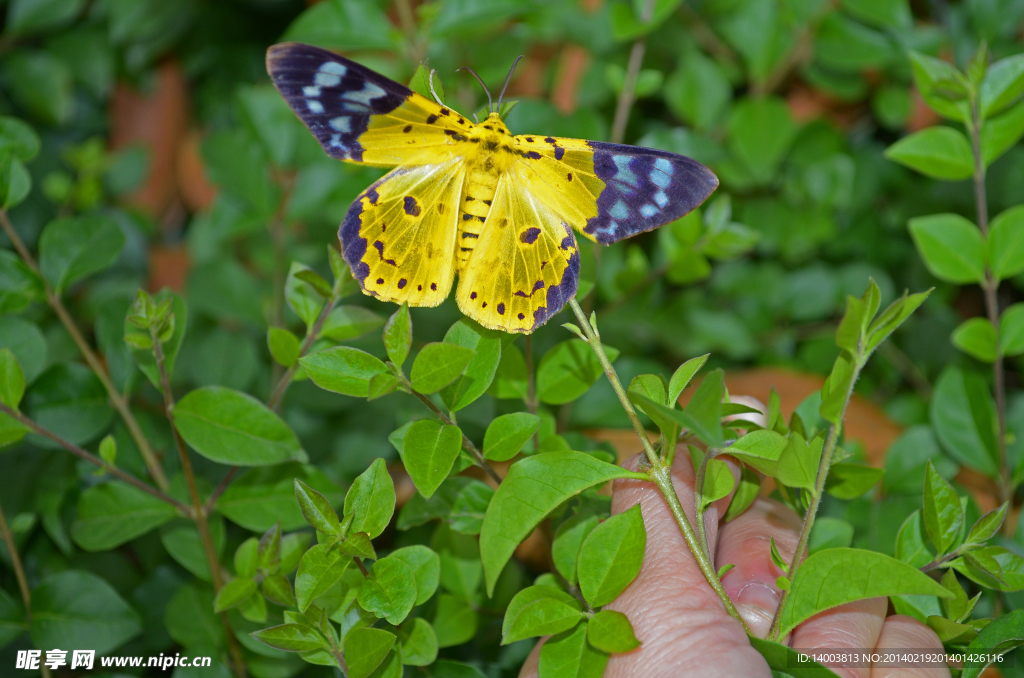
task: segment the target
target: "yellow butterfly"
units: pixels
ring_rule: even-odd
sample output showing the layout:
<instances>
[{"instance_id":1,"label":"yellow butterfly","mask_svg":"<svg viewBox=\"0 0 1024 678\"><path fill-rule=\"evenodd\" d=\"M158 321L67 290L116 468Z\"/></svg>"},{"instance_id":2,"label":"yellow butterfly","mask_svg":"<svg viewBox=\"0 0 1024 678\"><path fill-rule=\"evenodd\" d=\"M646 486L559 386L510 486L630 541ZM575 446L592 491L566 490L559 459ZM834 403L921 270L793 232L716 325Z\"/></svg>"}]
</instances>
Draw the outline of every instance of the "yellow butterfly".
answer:
<instances>
[{"instance_id":1,"label":"yellow butterfly","mask_svg":"<svg viewBox=\"0 0 1024 678\"><path fill-rule=\"evenodd\" d=\"M339 230L342 252L364 292L384 300L416 306L436 306L446 299L458 272L457 303L463 313L489 329L531 333L577 294L580 260L574 231L605 245L675 220L701 204L719 184L713 172L687 157L661 151L608 143L532 135L512 136L496 111L479 124L355 62L322 49L298 43L282 43L267 50L267 67L276 88L330 156L349 162L395 168L361 194L351 206Z\"/></svg>"}]
</instances>

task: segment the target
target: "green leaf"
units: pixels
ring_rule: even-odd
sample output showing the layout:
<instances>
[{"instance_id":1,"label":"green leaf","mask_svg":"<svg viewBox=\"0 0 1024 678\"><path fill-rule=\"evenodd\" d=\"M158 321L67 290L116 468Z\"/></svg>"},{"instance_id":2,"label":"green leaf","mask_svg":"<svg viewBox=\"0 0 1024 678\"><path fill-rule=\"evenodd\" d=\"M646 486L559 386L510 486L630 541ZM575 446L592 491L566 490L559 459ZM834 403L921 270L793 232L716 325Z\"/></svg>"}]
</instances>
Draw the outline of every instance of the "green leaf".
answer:
<instances>
[{"instance_id":1,"label":"green leaf","mask_svg":"<svg viewBox=\"0 0 1024 678\"><path fill-rule=\"evenodd\" d=\"M35 301L44 299L45 295L41 278L30 269L12 252L5 250L0 250L0 312L6 313L15 313L22 310Z\"/></svg>"},{"instance_id":2,"label":"green leaf","mask_svg":"<svg viewBox=\"0 0 1024 678\"><path fill-rule=\"evenodd\" d=\"M517 412L499 416L492 420L485 433L483 444L483 454L486 459L497 461L507 461L519 453L523 446L540 428L541 420L539 416L525 412Z\"/></svg>"},{"instance_id":3,"label":"green leaf","mask_svg":"<svg viewBox=\"0 0 1024 678\"><path fill-rule=\"evenodd\" d=\"M74 90L73 76L68 66L50 52L34 49L20 49L5 56L5 66L7 89L11 97L27 110L47 124L63 126L69 122L74 112Z\"/></svg>"},{"instance_id":4,"label":"green leaf","mask_svg":"<svg viewBox=\"0 0 1024 678\"><path fill-rule=\"evenodd\" d=\"M395 635L384 630L372 628L356 628L349 632L344 641L344 656L349 668L349 678L366 678L384 659L396 641Z\"/></svg>"},{"instance_id":5,"label":"green leaf","mask_svg":"<svg viewBox=\"0 0 1024 678\"><path fill-rule=\"evenodd\" d=\"M257 571L258 562L257 555L258 540L254 537L251 537L237 547L234 556L234 563L237 576L244 577L254 577Z\"/></svg>"},{"instance_id":6,"label":"green leaf","mask_svg":"<svg viewBox=\"0 0 1024 678\"><path fill-rule=\"evenodd\" d=\"M723 518L723 522L729 522L745 512L756 500L760 491L760 476L754 471L744 466L741 472L740 481Z\"/></svg>"},{"instance_id":7,"label":"green leaf","mask_svg":"<svg viewBox=\"0 0 1024 678\"><path fill-rule=\"evenodd\" d=\"M462 431L455 425L444 425L433 419L415 421L404 436L401 456L409 475L419 492L429 499L448 475L461 449Z\"/></svg>"},{"instance_id":8,"label":"green leaf","mask_svg":"<svg viewBox=\"0 0 1024 678\"><path fill-rule=\"evenodd\" d=\"M731 446L723 450L723 454L728 454L769 476L775 475L779 459L789 443L784 436L769 430L762 430L749 433L736 440Z\"/></svg>"},{"instance_id":9,"label":"green leaf","mask_svg":"<svg viewBox=\"0 0 1024 678\"><path fill-rule=\"evenodd\" d=\"M572 596L553 587L540 585L528 587L515 595L509 604L504 618L502 630L502 645L537 636L556 634L574 627L584 616L580 603Z\"/></svg>"},{"instance_id":10,"label":"green leaf","mask_svg":"<svg viewBox=\"0 0 1024 678\"><path fill-rule=\"evenodd\" d=\"M1021 103L999 116L985 122L982 129L981 146L982 157L986 167L990 165L1014 146L1024 135L1024 103Z\"/></svg>"},{"instance_id":11,"label":"green leaf","mask_svg":"<svg viewBox=\"0 0 1024 678\"><path fill-rule=\"evenodd\" d=\"M934 126L914 133L902 139L886 149L885 156L890 159L913 169L931 178L955 181L972 177L974 168L973 155L967 138L960 132L952 128L943 126Z\"/></svg>"},{"instance_id":12,"label":"green leaf","mask_svg":"<svg viewBox=\"0 0 1024 678\"><path fill-rule=\"evenodd\" d=\"M560 342L544 354L537 369L536 393L540 401L547 404L558 405L573 401L581 396L602 376L603 372L600 362L587 343L577 338ZM605 345L604 348L610 361L614 362L620 352Z\"/></svg>"},{"instance_id":13,"label":"green leaf","mask_svg":"<svg viewBox=\"0 0 1024 678\"><path fill-rule=\"evenodd\" d=\"M424 394L430 394L436 392L456 379L468 365L476 353L472 349L444 342L436 342L428 344L422 348L413 363L410 374L413 389Z\"/></svg>"},{"instance_id":14,"label":"green leaf","mask_svg":"<svg viewBox=\"0 0 1024 678\"><path fill-rule=\"evenodd\" d=\"M444 342L465 347L475 351L464 371L440 391L441 398L448 408L453 412L464 408L485 393L492 383L500 361L502 340L500 332L484 329L469 319L463 318L452 326L445 335Z\"/></svg>"},{"instance_id":15,"label":"green leaf","mask_svg":"<svg viewBox=\"0 0 1024 678\"><path fill-rule=\"evenodd\" d=\"M219 613L237 606L254 594L257 590L257 585L254 579L250 577L240 577L227 582L218 592L214 601L214 612Z\"/></svg>"},{"instance_id":16,"label":"green leaf","mask_svg":"<svg viewBox=\"0 0 1024 678\"><path fill-rule=\"evenodd\" d=\"M950 551L959 541L964 519L964 515L959 496L954 489L934 468L929 461L927 466L924 487L923 519L927 533L940 557Z\"/></svg>"},{"instance_id":17,"label":"green leaf","mask_svg":"<svg viewBox=\"0 0 1024 678\"><path fill-rule=\"evenodd\" d=\"M441 102L445 102L445 96L443 87L440 77L435 73L433 78L431 78L431 69L421 63L417 68L407 86L414 91L427 98L433 100L433 94L436 93ZM431 92L431 82L433 86L434 93Z\"/></svg>"},{"instance_id":18,"label":"green leaf","mask_svg":"<svg viewBox=\"0 0 1024 678\"><path fill-rule=\"evenodd\" d=\"M45 227L39 241L40 268L44 277L58 294L78 280L109 267L117 259L125 243L124 234L112 218L104 216L80 216L55 219Z\"/></svg>"},{"instance_id":19,"label":"green leaf","mask_svg":"<svg viewBox=\"0 0 1024 678\"><path fill-rule=\"evenodd\" d=\"M832 518L825 516L821 516L815 522L809 539L808 550L810 554L826 549L848 547L852 544L854 533L854 527L847 521L837 518Z\"/></svg>"},{"instance_id":20,"label":"green leaf","mask_svg":"<svg viewBox=\"0 0 1024 678\"><path fill-rule=\"evenodd\" d=\"M837 358L830 374L823 384L821 391L822 402L819 409L822 419L835 425L839 425L852 391L853 382L857 372L857 368L853 363L851 354L843 351Z\"/></svg>"},{"instance_id":21,"label":"green leaf","mask_svg":"<svg viewBox=\"0 0 1024 678\"><path fill-rule=\"evenodd\" d=\"M432 664L436 660L438 652L438 640L433 628L427 620L417 617L402 627L399 639L401 646L402 663L406 665L419 666L426 666Z\"/></svg>"},{"instance_id":22,"label":"green leaf","mask_svg":"<svg viewBox=\"0 0 1024 678\"><path fill-rule=\"evenodd\" d=\"M161 531L160 540L168 554L183 567L200 579L207 582L211 581L210 571L201 538L193 522L189 521L180 521L175 525L170 526L166 529ZM225 527L223 518L213 514L208 522L215 551L219 556L223 549L225 538Z\"/></svg>"},{"instance_id":23,"label":"green leaf","mask_svg":"<svg viewBox=\"0 0 1024 678\"><path fill-rule=\"evenodd\" d=\"M669 381L668 394L668 403L674 406L683 390L688 386L693 377L703 366L706 362L710 354L706 354L701 356L688 360L678 367Z\"/></svg>"},{"instance_id":24,"label":"green leaf","mask_svg":"<svg viewBox=\"0 0 1024 678\"><path fill-rule=\"evenodd\" d=\"M287 623L253 632L251 636L271 647L288 652L308 652L323 649L329 649L328 643L319 633L309 626L292 623Z\"/></svg>"},{"instance_id":25,"label":"green leaf","mask_svg":"<svg viewBox=\"0 0 1024 678\"><path fill-rule=\"evenodd\" d=\"M465 485L455 497L447 517L449 523L452 529L463 534L479 534L487 508L494 494L494 490L484 483L474 480Z\"/></svg>"},{"instance_id":26,"label":"green leaf","mask_svg":"<svg viewBox=\"0 0 1024 678\"><path fill-rule=\"evenodd\" d=\"M804 658L795 650L787 645L749 635L748 639L751 644L764 658L772 671L773 676L793 678L838 678L836 674L824 666L811 659Z\"/></svg>"},{"instance_id":27,"label":"green leaf","mask_svg":"<svg viewBox=\"0 0 1024 678\"><path fill-rule=\"evenodd\" d=\"M324 304L324 299L316 285L306 281L299 275L303 273L313 273L312 269L298 262L292 261L285 285L285 298L289 306L302 321L310 328L314 325Z\"/></svg>"},{"instance_id":28,"label":"green leaf","mask_svg":"<svg viewBox=\"0 0 1024 678\"><path fill-rule=\"evenodd\" d=\"M263 582L262 587L263 596L268 600L282 607L294 607L296 602L290 582L287 577L280 574L274 574L266 577Z\"/></svg>"},{"instance_id":29,"label":"green leaf","mask_svg":"<svg viewBox=\"0 0 1024 678\"><path fill-rule=\"evenodd\" d=\"M590 533L599 523L599 518L592 514L579 514L565 521L559 526L552 543L551 550L552 559L558 572L563 576L570 585L575 586L578 580L577 566L578 558L583 542Z\"/></svg>"},{"instance_id":30,"label":"green leaf","mask_svg":"<svg viewBox=\"0 0 1024 678\"><path fill-rule=\"evenodd\" d=\"M942 280L959 284L978 283L984 280L986 260L985 244L976 226L962 216L951 214L938 214L909 220L909 227L919 253L931 273Z\"/></svg>"},{"instance_id":31,"label":"green leaf","mask_svg":"<svg viewBox=\"0 0 1024 678\"><path fill-rule=\"evenodd\" d=\"M412 340L412 325L408 305L405 303L389 318L384 327L383 334L383 340L389 359L398 367L402 366L410 351Z\"/></svg>"},{"instance_id":32,"label":"green leaf","mask_svg":"<svg viewBox=\"0 0 1024 678\"><path fill-rule=\"evenodd\" d=\"M7 346L0 350L0 402L16 411L24 394L25 386L25 377L15 355Z\"/></svg>"},{"instance_id":33,"label":"green leaf","mask_svg":"<svg viewBox=\"0 0 1024 678\"><path fill-rule=\"evenodd\" d=\"M703 513L710 504L727 496L735 488L735 479L727 464L719 459L712 459L707 462L703 486L698 493L700 493L698 510ZM704 459L704 452L695 446L689 446L691 460L696 478L700 466Z\"/></svg>"},{"instance_id":34,"label":"green leaf","mask_svg":"<svg viewBox=\"0 0 1024 678\"><path fill-rule=\"evenodd\" d=\"M336 306L326 317L319 336L328 338L335 341L346 341L369 333L384 324L384 319L376 313L360 306Z\"/></svg>"},{"instance_id":35,"label":"green leaf","mask_svg":"<svg viewBox=\"0 0 1024 678\"><path fill-rule=\"evenodd\" d=\"M626 616L620 612L609 610L602 610L596 614L587 622L587 638L590 645L599 650L609 653L622 653L631 651L640 646L640 641L636 639L632 626Z\"/></svg>"},{"instance_id":36,"label":"green leaf","mask_svg":"<svg viewBox=\"0 0 1024 678\"><path fill-rule=\"evenodd\" d=\"M994 620L982 629L970 644L965 651L971 660L964 662L961 678L978 678L985 669L993 663L994 655L1002 655L1012 649L1024 644L1024 610L1017 609L1010 612ZM1024 69L1022 69L1022 78L1024 78ZM972 655L979 658L974 659Z\"/></svg>"},{"instance_id":37,"label":"green leaf","mask_svg":"<svg viewBox=\"0 0 1024 678\"><path fill-rule=\"evenodd\" d=\"M74 20L86 5L85 0L12 0L8 8L6 30L7 34L17 34L22 35L44 31L62 26Z\"/></svg>"},{"instance_id":38,"label":"green leaf","mask_svg":"<svg viewBox=\"0 0 1024 678\"><path fill-rule=\"evenodd\" d=\"M26 167L11 149L0 149L0 208L9 209L21 203L28 195L31 188L31 177Z\"/></svg>"},{"instance_id":39,"label":"green leaf","mask_svg":"<svg viewBox=\"0 0 1024 678\"><path fill-rule=\"evenodd\" d=\"M298 609L303 612L317 598L325 593L341 579L352 560L350 556L342 555L338 549L327 544L318 544L311 547L301 558L295 579L295 593Z\"/></svg>"},{"instance_id":40,"label":"green leaf","mask_svg":"<svg viewBox=\"0 0 1024 678\"><path fill-rule=\"evenodd\" d=\"M475 600L484 568L481 558L481 549L476 538L456 532L443 522L435 530L429 546L439 555L441 562L440 584L448 591L468 601Z\"/></svg>"},{"instance_id":41,"label":"green leaf","mask_svg":"<svg viewBox=\"0 0 1024 678\"><path fill-rule=\"evenodd\" d=\"M296 477L327 498L333 506L343 501L343 496L337 486L322 472L310 465L290 462L270 467L258 467L246 471L233 481L217 502L217 509L232 521L248 530L262 533L279 520L283 530L293 530L303 527L307 524L296 498L294 484Z\"/></svg>"},{"instance_id":42,"label":"green leaf","mask_svg":"<svg viewBox=\"0 0 1024 678\"><path fill-rule=\"evenodd\" d=\"M951 83L964 83L965 77L951 64L911 50L910 55L914 79L918 90L925 102L933 109L945 118L967 123L970 119L969 104L965 101L954 101L947 97L948 91L944 87Z\"/></svg>"},{"instance_id":43,"label":"green leaf","mask_svg":"<svg viewBox=\"0 0 1024 678\"><path fill-rule=\"evenodd\" d=\"M393 373L382 373L371 376L368 386L367 400L372 401L381 398L395 391L399 384L398 379Z\"/></svg>"},{"instance_id":44,"label":"green leaf","mask_svg":"<svg viewBox=\"0 0 1024 678\"><path fill-rule=\"evenodd\" d=\"M518 544L553 510L567 499L589 488L617 478L630 477L631 473L581 452L567 451L544 453L525 458L513 464L489 505L480 535L480 548L487 585L488 595L492 594L499 575Z\"/></svg>"},{"instance_id":45,"label":"green leaf","mask_svg":"<svg viewBox=\"0 0 1024 678\"><path fill-rule=\"evenodd\" d=\"M32 593L32 617L30 631L33 646L41 648L85 648L94 650L101 655L109 653L142 632L141 618L106 581L89 572L74 570L65 570L45 576Z\"/></svg>"},{"instance_id":46,"label":"green leaf","mask_svg":"<svg viewBox=\"0 0 1024 678\"><path fill-rule=\"evenodd\" d=\"M789 437L788 444L781 454L777 468L777 478L784 486L810 489L814 487L823 446L823 438L818 436L808 444L798 432L792 431Z\"/></svg>"},{"instance_id":47,"label":"green leaf","mask_svg":"<svg viewBox=\"0 0 1024 678\"><path fill-rule=\"evenodd\" d=\"M374 563L369 577L365 578L358 594L358 603L366 610L373 613L379 618L384 618L393 625L398 625L404 620L415 604L417 597L417 586L413 571L404 560L388 556Z\"/></svg>"},{"instance_id":48,"label":"green leaf","mask_svg":"<svg viewBox=\"0 0 1024 678\"><path fill-rule=\"evenodd\" d=\"M824 489L835 497L845 500L851 500L862 496L878 483L884 477L884 470L876 467L859 464L839 462L831 465Z\"/></svg>"},{"instance_id":49,"label":"green leaf","mask_svg":"<svg viewBox=\"0 0 1024 678\"><path fill-rule=\"evenodd\" d=\"M351 396L364 398L368 397L370 380L374 375L387 373L387 366L377 358L363 351L346 346L339 346L310 354L299 359L299 363L304 371L317 386L326 390Z\"/></svg>"},{"instance_id":50,"label":"green leaf","mask_svg":"<svg viewBox=\"0 0 1024 678\"><path fill-rule=\"evenodd\" d=\"M477 613L470 607L468 603L453 596L441 593L438 597L435 615L432 623L437 637L438 647L443 648L459 645L468 641L475 636L478 622Z\"/></svg>"},{"instance_id":51,"label":"green leaf","mask_svg":"<svg viewBox=\"0 0 1024 678\"><path fill-rule=\"evenodd\" d=\"M996 355L996 332L987 318L972 318L959 325L954 331L951 337L952 343L960 350L984 362L990 363L994 362Z\"/></svg>"},{"instance_id":52,"label":"green leaf","mask_svg":"<svg viewBox=\"0 0 1024 678\"><path fill-rule=\"evenodd\" d=\"M784 636L801 623L817 613L852 601L881 596L906 595L933 595L942 598L952 597L951 593L927 575L910 566L883 554L859 549L839 548L820 551L808 557L797 570L788 601L780 615L780 638Z\"/></svg>"},{"instance_id":53,"label":"green leaf","mask_svg":"<svg viewBox=\"0 0 1024 678\"><path fill-rule=\"evenodd\" d=\"M865 352L870 353L896 329L903 324L930 295L931 289L925 292L907 295L895 301L870 324L867 333L868 339Z\"/></svg>"},{"instance_id":54,"label":"green leaf","mask_svg":"<svg viewBox=\"0 0 1024 678\"><path fill-rule=\"evenodd\" d=\"M732 98L733 89L721 67L712 59L707 57L698 50L690 50L681 61L680 66L669 78L665 84L664 93L665 102L676 116L690 123L697 129L708 130L716 127L726 112L725 108Z\"/></svg>"},{"instance_id":55,"label":"green leaf","mask_svg":"<svg viewBox=\"0 0 1024 678\"><path fill-rule=\"evenodd\" d=\"M294 482L295 495L303 515L308 523L322 533L329 536L341 536L341 529L337 514L326 497L296 478Z\"/></svg>"},{"instance_id":56,"label":"green leaf","mask_svg":"<svg viewBox=\"0 0 1024 678\"><path fill-rule=\"evenodd\" d=\"M743 98L734 106L727 124L727 135L729 151L754 184L766 184L773 179L792 144L799 129L783 99L774 95L762 98Z\"/></svg>"},{"instance_id":57,"label":"green leaf","mask_svg":"<svg viewBox=\"0 0 1024 678\"><path fill-rule=\"evenodd\" d=\"M1000 546L987 546L968 551L965 558L959 558L950 562L950 566L982 586L1001 591L1018 591L1024 589L1024 559Z\"/></svg>"},{"instance_id":58,"label":"green leaf","mask_svg":"<svg viewBox=\"0 0 1024 678\"><path fill-rule=\"evenodd\" d=\"M285 367L290 367L295 364L299 357L301 350L300 341L293 333L286 329L277 327L271 327L268 331L268 347L272 356L276 362Z\"/></svg>"},{"instance_id":59,"label":"green leaf","mask_svg":"<svg viewBox=\"0 0 1024 678\"><path fill-rule=\"evenodd\" d=\"M725 394L724 379L724 371L719 368L709 373L704 379L694 393L684 411L697 426L691 429L703 441L708 445L717 447L722 445L724 441L724 434L721 427L722 407L722 400Z\"/></svg>"},{"instance_id":60,"label":"green leaf","mask_svg":"<svg viewBox=\"0 0 1024 678\"><path fill-rule=\"evenodd\" d=\"M396 498L393 481L387 471L384 460L378 458L361 474L357 477L349 489L344 502L344 513L346 517L354 516L350 531L368 533L372 539L379 536L390 521L395 508Z\"/></svg>"},{"instance_id":61,"label":"green leaf","mask_svg":"<svg viewBox=\"0 0 1024 678\"><path fill-rule=\"evenodd\" d=\"M1013 104L1024 92L1024 55L1018 54L995 62L988 69L980 87L981 115L986 118L996 114Z\"/></svg>"},{"instance_id":62,"label":"green leaf","mask_svg":"<svg viewBox=\"0 0 1024 678\"><path fill-rule=\"evenodd\" d=\"M990 511L983 516L972 526L964 543L967 544L983 544L997 534L1003 523L1007 512L1008 504L1004 504Z\"/></svg>"},{"instance_id":63,"label":"green leaf","mask_svg":"<svg viewBox=\"0 0 1024 678\"><path fill-rule=\"evenodd\" d=\"M1001 350L1005 356L1015 356L1024 353L1024 304L1018 303L1010 306L1003 311L1000 321L1000 338Z\"/></svg>"},{"instance_id":64,"label":"green leaf","mask_svg":"<svg viewBox=\"0 0 1024 678\"><path fill-rule=\"evenodd\" d=\"M353 0L333 0L309 8L300 14L287 28L283 40L306 42L328 48L355 50L363 49L378 50L387 50L395 47L392 35L394 28L383 9L377 6Z\"/></svg>"},{"instance_id":65,"label":"green leaf","mask_svg":"<svg viewBox=\"0 0 1024 678\"><path fill-rule=\"evenodd\" d=\"M0 116L0 152L12 151L15 157L23 162L29 162L37 156L40 148L40 139L31 126L18 118L7 116Z\"/></svg>"},{"instance_id":66,"label":"green leaf","mask_svg":"<svg viewBox=\"0 0 1024 678\"><path fill-rule=\"evenodd\" d=\"M630 584L640 571L646 543L646 532L639 504L626 511L613 516L596 527L586 538L581 548L578 561L578 573L580 590L591 607L596 608L611 602Z\"/></svg>"},{"instance_id":67,"label":"green leaf","mask_svg":"<svg viewBox=\"0 0 1024 678\"><path fill-rule=\"evenodd\" d=\"M578 624L575 628L556 635L548 639L541 648L539 659L539 675L572 678L601 678L609 658L607 654L593 648L587 641L587 624Z\"/></svg>"},{"instance_id":68,"label":"green leaf","mask_svg":"<svg viewBox=\"0 0 1024 678\"><path fill-rule=\"evenodd\" d=\"M0 590L0 647L4 647L23 634L26 628L26 622L24 612L20 607L6 591Z\"/></svg>"},{"instance_id":69,"label":"green leaf","mask_svg":"<svg viewBox=\"0 0 1024 678\"><path fill-rule=\"evenodd\" d=\"M424 545L414 545L397 549L387 557L401 560L410 568L414 577L417 592L415 600L415 605L421 605L428 601L438 587L440 572L440 558L434 551Z\"/></svg>"},{"instance_id":70,"label":"green leaf","mask_svg":"<svg viewBox=\"0 0 1024 678\"><path fill-rule=\"evenodd\" d=\"M285 422L262 403L251 396L228 388L212 386L192 390L174 406L174 421L183 439L201 455L216 462L241 466L257 466L274 464L293 460L306 461L306 456L295 435Z\"/></svg>"},{"instance_id":71,"label":"green leaf","mask_svg":"<svg viewBox=\"0 0 1024 678\"><path fill-rule=\"evenodd\" d=\"M993 275L997 281L1012 277L1024 270L1024 204L1009 208L998 215L991 221L987 244L988 258Z\"/></svg>"},{"instance_id":72,"label":"green leaf","mask_svg":"<svg viewBox=\"0 0 1024 678\"><path fill-rule=\"evenodd\" d=\"M998 453L996 443L996 424L995 407L991 393L983 378L977 374L954 367L947 367L940 376L934 388L930 409L930 419L935 433L943 447L954 459L990 477L998 477Z\"/></svg>"},{"instance_id":73,"label":"green leaf","mask_svg":"<svg viewBox=\"0 0 1024 678\"><path fill-rule=\"evenodd\" d=\"M71 536L80 547L88 551L105 551L132 540L166 523L175 517L176 511L174 507L134 487L120 481L112 481L86 489L79 498L76 517L71 527Z\"/></svg>"}]
</instances>

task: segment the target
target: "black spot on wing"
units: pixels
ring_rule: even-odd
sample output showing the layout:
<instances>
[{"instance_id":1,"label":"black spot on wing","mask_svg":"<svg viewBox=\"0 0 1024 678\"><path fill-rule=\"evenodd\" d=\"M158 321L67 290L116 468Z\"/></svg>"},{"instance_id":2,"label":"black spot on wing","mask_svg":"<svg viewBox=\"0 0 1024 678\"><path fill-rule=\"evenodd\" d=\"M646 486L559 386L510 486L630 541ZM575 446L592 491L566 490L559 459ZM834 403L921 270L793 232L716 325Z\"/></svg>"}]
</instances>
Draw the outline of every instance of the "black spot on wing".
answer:
<instances>
[{"instance_id":1,"label":"black spot on wing","mask_svg":"<svg viewBox=\"0 0 1024 678\"><path fill-rule=\"evenodd\" d=\"M409 196L404 196L404 211L411 216L419 216L421 209L415 197Z\"/></svg>"},{"instance_id":2,"label":"black spot on wing","mask_svg":"<svg viewBox=\"0 0 1024 678\"><path fill-rule=\"evenodd\" d=\"M408 88L354 62L324 49L298 43L282 43L271 47L266 54L267 69L275 86L299 118L311 131L328 154L335 158L362 161L363 149L357 140L367 129L371 115L387 114L399 107L412 92Z\"/></svg>"},{"instance_id":3,"label":"black spot on wing","mask_svg":"<svg viewBox=\"0 0 1024 678\"><path fill-rule=\"evenodd\" d=\"M585 233L593 235L600 243L609 244L642 232L648 231L683 216L701 204L718 186L717 177L705 166L687 157L658 150L599 142L586 142L594 151L595 173L606 185L597 199L598 215L589 220L584 229Z\"/></svg>"},{"instance_id":4,"label":"black spot on wing","mask_svg":"<svg viewBox=\"0 0 1024 678\"><path fill-rule=\"evenodd\" d=\"M541 233L541 229L537 227L532 227L523 231L520 235L521 242L528 244L533 244L537 239Z\"/></svg>"}]
</instances>

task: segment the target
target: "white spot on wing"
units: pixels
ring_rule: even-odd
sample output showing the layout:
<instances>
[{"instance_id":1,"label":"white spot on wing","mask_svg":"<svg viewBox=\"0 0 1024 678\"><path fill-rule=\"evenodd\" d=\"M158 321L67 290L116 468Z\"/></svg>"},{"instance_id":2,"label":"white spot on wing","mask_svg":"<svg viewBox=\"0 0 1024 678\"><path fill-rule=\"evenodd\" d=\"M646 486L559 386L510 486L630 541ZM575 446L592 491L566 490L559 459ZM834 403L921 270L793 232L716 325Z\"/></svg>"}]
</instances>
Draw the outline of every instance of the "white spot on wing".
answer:
<instances>
[{"instance_id":1,"label":"white spot on wing","mask_svg":"<svg viewBox=\"0 0 1024 678\"><path fill-rule=\"evenodd\" d=\"M655 168L666 174L670 176L673 174L673 168L670 161L665 158L657 158L655 162Z\"/></svg>"},{"instance_id":2,"label":"white spot on wing","mask_svg":"<svg viewBox=\"0 0 1024 678\"><path fill-rule=\"evenodd\" d=\"M321 114L324 112L324 108L320 101L314 99L310 99L306 101L307 108L311 112L317 114Z\"/></svg>"},{"instance_id":3,"label":"white spot on wing","mask_svg":"<svg viewBox=\"0 0 1024 678\"><path fill-rule=\"evenodd\" d=\"M640 207L640 212L643 217L648 218L652 217L660 210L656 207L648 202Z\"/></svg>"},{"instance_id":4,"label":"white spot on wing","mask_svg":"<svg viewBox=\"0 0 1024 678\"><path fill-rule=\"evenodd\" d=\"M660 190L654 195L654 200L660 207L664 207L668 202L668 198L664 191Z\"/></svg>"},{"instance_id":5,"label":"white spot on wing","mask_svg":"<svg viewBox=\"0 0 1024 678\"><path fill-rule=\"evenodd\" d=\"M368 106L372 100L383 96L386 94L384 90L378 86L368 81L364 83L362 90L345 92L344 98L349 101L361 103Z\"/></svg>"},{"instance_id":6,"label":"white spot on wing","mask_svg":"<svg viewBox=\"0 0 1024 678\"><path fill-rule=\"evenodd\" d=\"M616 219L624 219L628 217L629 213L627 205L622 200L618 200L609 211L610 216Z\"/></svg>"},{"instance_id":7,"label":"white spot on wing","mask_svg":"<svg viewBox=\"0 0 1024 678\"><path fill-rule=\"evenodd\" d=\"M330 122L330 126L337 131L343 133L347 133L351 132L351 122L349 117L341 116L332 119Z\"/></svg>"},{"instance_id":8,"label":"white spot on wing","mask_svg":"<svg viewBox=\"0 0 1024 678\"><path fill-rule=\"evenodd\" d=\"M324 63L319 67L319 71L326 73L334 74L342 77L347 71L347 67L339 63L330 61Z\"/></svg>"},{"instance_id":9,"label":"white spot on wing","mask_svg":"<svg viewBox=\"0 0 1024 678\"><path fill-rule=\"evenodd\" d=\"M316 86L306 86L302 88L303 95L307 97L316 98L320 96L321 92L320 87Z\"/></svg>"},{"instance_id":10,"label":"white spot on wing","mask_svg":"<svg viewBox=\"0 0 1024 678\"><path fill-rule=\"evenodd\" d=\"M341 79L338 74L319 72L315 74L314 81L318 86L328 87L332 87L336 86L340 83Z\"/></svg>"}]
</instances>

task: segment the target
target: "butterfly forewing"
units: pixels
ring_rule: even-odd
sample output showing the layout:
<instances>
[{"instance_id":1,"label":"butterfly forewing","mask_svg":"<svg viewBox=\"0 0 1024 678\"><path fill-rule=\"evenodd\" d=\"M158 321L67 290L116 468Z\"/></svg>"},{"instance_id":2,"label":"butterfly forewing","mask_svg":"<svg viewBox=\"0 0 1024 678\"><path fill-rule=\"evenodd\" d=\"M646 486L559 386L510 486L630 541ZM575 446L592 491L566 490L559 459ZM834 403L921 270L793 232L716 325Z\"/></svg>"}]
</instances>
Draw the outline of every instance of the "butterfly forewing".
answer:
<instances>
[{"instance_id":1,"label":"butterfly forewing","mask_svg":"<svg viewBox=\"0 0 1024 678\"><path fill-rule=\"evenodd\" d=\"M290 106L311 131L330 156L347 161L379 166L434 164L450 157L449 148L473 125L460 115L365 67L326 50L298 43L283 43L269 48L267 55L267 68L275 85Z\"/></svg>"},{"instance_id":2,"label":"butterfly forewing","mask_svg":"<svg viewBox=\"0 0 1024 678\"><path fill-rule=\"evenodd\" d=\"M521 135L516 138L517 145L541 157L533 159L528 152L519 160L533 170L522 174L533 191L544 196L555 210L566 217L589 238L603 244L609 244L655 228L681 217L701 204L719 184L715 175L701 164L687 157L653 149L590 141Z\"/></svg>"}]
</instances>

